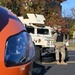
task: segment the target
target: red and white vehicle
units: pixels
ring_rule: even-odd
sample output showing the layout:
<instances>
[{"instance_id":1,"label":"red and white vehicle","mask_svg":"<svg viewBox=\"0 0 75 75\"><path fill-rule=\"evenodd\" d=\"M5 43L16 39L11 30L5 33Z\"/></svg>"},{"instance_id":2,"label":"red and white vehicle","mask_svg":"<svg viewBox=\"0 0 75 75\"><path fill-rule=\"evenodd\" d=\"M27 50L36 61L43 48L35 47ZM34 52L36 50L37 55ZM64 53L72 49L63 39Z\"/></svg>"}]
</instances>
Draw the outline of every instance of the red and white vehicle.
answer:
<instances>
[{"instance_id":1,"label":"red and white vehicle","mask_svg":"<svg viewBox=\"0 0 75 75\"><path fill-rule=\"evenodd\" d=\"M35 51L33 43L31 37L27 31L26 30L26 29L21 22L13 13L2 7L0 7L0 75L31 75L32 67L33 59L35 55Z\"/></svg>"}]
</instances>

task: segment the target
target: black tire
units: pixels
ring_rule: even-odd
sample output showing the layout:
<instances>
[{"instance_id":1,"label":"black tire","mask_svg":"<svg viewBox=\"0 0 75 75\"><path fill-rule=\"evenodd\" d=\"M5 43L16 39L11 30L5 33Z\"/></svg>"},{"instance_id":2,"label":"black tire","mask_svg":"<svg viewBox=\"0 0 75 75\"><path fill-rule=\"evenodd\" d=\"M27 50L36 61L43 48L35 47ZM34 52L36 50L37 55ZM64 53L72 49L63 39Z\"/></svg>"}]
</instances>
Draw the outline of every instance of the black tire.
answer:
<instances>
[{"instance_id":1,"label":"black tire","mask_svg":"<svg viewBox=\"0 0 75 75\"><path fill-rule=\"evenodd\" d=\"M35 55L34 62L41 62L41 48L36 46L35 47Z\"/></svg>"},{"instance_id":2,"label":"black tire","mask_svg":"<svg viewBox=\"0 0 75 75\"><path fill-rule=\"evenodd\" d=\"M53 59L54 62L56 60L55 55L55 53L51 53L50 55Z\"/></svg>"}]
</instances>

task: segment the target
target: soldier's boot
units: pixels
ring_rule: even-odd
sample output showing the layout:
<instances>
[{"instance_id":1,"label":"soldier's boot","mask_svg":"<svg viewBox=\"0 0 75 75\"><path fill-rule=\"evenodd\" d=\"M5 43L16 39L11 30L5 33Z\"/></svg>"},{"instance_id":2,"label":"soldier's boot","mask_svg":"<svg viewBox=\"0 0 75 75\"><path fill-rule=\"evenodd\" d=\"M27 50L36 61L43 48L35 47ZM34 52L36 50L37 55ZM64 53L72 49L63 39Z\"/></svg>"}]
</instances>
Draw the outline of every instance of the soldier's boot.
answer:
<instances>
[{"instance_id":1,"label":"soldier's boot","mask_svg":"<svg viewBox=\"0 0 75 75\"><path fill-rule=\"evenodd\" d=\"M61 65L67 65L67 62L61 61Z\"/></svg>"},{"instance_id":2,"label":"soldier's boot","mask_svg":"<svg viewBox=\"0 0 75 75\"><path fill-rule=\"evenodd\" d=\"M55 62L57 63L55 64L60 65L60 62L58 61Z\"/></svg>"}]
</instances>

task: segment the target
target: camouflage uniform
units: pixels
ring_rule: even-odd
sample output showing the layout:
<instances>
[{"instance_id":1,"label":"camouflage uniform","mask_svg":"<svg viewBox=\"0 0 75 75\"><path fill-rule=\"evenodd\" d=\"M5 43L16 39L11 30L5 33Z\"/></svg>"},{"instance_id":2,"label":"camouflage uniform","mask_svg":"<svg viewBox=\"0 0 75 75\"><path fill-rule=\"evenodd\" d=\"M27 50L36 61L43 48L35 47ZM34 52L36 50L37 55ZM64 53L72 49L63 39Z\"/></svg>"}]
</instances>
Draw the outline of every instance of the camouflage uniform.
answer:
<instances>
[{"instance_id":1,"label":"camouflage uniform","mask_svg":"<svg viewBox=\"0 0 75 75\"><path fill-rule=\"evenodd\" d=\"M57 32L53 35L54 39L54 43L56 47L59 47L54 49L57 49L55 50L56 54L56 60L59 61L59 51L61 54L61 61L64 61L65 57L65 44L64 46L65 37L63 35L63 41L57 41L57 37L59 34ZM60 40L60 39L59 38L59 40Z\"/></svg>"}]
</instances>

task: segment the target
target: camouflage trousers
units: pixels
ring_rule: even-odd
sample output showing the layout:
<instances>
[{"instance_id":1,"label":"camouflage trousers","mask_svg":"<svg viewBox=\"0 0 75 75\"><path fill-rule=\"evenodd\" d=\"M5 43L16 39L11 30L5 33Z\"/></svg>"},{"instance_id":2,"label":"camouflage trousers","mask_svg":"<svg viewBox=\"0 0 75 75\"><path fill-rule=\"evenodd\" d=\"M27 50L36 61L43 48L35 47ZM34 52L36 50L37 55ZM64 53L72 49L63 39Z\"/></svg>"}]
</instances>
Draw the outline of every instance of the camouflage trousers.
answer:
<instances>
[{"instance_id":1,"label":"camouflage trousers","mask_svg":"<svg viewBox=\"0 0 75 75\"><path fill-rule=\"evenodd\" d=\"M65 59L65 47L63 43L64 42L57 42L55 45L58 47L54 49L57 49L55 50L56 54L56 59L58 62L60 57L59 53L61 53L61 61L64 61Z\"/></svg>"}]
</instances>

